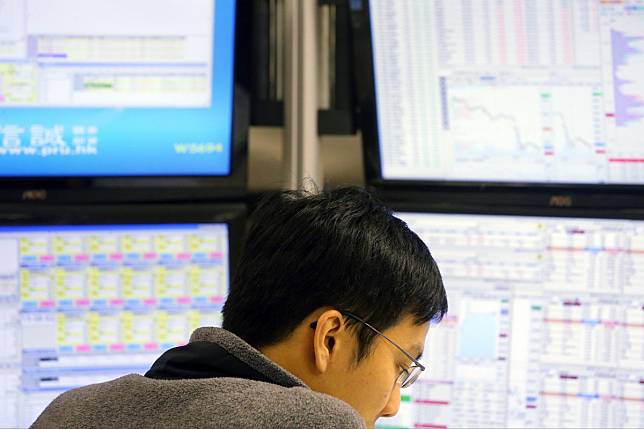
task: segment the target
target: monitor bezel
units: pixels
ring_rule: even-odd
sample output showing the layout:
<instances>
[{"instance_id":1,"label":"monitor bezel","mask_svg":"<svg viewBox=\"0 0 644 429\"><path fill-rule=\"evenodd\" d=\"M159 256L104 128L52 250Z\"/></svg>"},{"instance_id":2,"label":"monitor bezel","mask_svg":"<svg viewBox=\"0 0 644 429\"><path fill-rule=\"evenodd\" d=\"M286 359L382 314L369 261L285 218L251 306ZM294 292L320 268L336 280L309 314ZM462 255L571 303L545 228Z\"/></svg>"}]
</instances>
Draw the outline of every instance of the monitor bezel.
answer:
<instances>
[{"instance_id":1,"label":"monitor bezel","mask_svg":"<svg viewBox=\"0 0 644 429\"><path fill-rule=\"evenodd\" d=\"M226 204L202 204L198 205L178 204L150 204L78 205L0 204L0 226L13 226L17 227L32 226L50 226L54 228L64 226L75 226L144 225L191 224L226 224L228 229L229 267L229 286L240 257L246 228L247 212L246 205L239 203L230 203Z\"/></svg>"},{"instance_id":2,"label":"monitor bezel","mask_svg":"<svg viewBox=\"0 0 644 429\"><path fill-rule=\"evenodd\" d=\"M362 134L363 160L366 184L392 195L403 193L421 195L431 193L442 194L466 201L473 196L490 203L511 194L513 199L519 199L521 205L542 207L548 205L553 196L565 195L575 201L577 207L592 207L598 199L603 207L621 207L644 208L644 185L612 184L588 184L570 183L485 181L408 179L387 179L383 177L379 143L377 102L374 72L374 59L371 33L370 0L360 0L352 3L351 18L353 37L353 50L359 126Z\"/></svg>"},{"instance_id":3,"label":"monitor bezel","mask_svg":"<svg viewBox=\"0 0 644 429\"><path fill-rule=\"evenodd\" d=\"M619 210L600 208L596 209L574 208L534 207L527 208L521 207L486 205L458 205L439 203L427 203L407 201L387 201L386 203L391 209L395 217L397 213L429 214L463 216L491 216L498 217L543 218L615 220L632 221L644 221L644 210Z\"/></svg>"},{"instance_id":4,"label":"monitor bezel","mask_svg":"<svg viewBox=\"0 0 644 429\"><path fill-rule=\"evenodd\" d=\"M109 203L198 201L228 201L237 200L246 194L248 132L250 121L250 77L251 7L246 2L236 0L234 30L235 37L232 105L232 118L229 174L217 176L194 175L188 176L85 176L55 177L48 176L28 177L0 177L0 202L39 201L74 203L90 203L94 202Z\"/></svg>"}]
</instances>

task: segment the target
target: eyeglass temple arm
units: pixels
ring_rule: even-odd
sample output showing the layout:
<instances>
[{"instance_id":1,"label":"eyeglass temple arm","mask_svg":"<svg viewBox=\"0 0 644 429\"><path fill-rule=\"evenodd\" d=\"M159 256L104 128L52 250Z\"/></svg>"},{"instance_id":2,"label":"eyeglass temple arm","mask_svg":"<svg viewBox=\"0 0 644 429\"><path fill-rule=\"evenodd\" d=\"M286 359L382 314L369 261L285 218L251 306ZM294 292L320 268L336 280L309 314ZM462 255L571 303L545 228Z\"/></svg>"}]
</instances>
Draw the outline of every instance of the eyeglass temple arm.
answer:
<instances>
[{"instance_id":1,"label":"eyeglass temple arm","mask_svg":"<svg viewBox=\"0 0 644 429\"><path fill-rule=\"evenodd\" d=\"M359 317L347 311L340 311L340 313L349 317L353 318L358 321L362 323L380 335L399 350L407 357L414 362L414 364L421 368L421 372L425 370L425 366L420 363L417 359L412 356L384 334L370 324ZM309 326L310 328L315 329L317 325L317 321L313 321Z\"/></svg>"}]
</instances>

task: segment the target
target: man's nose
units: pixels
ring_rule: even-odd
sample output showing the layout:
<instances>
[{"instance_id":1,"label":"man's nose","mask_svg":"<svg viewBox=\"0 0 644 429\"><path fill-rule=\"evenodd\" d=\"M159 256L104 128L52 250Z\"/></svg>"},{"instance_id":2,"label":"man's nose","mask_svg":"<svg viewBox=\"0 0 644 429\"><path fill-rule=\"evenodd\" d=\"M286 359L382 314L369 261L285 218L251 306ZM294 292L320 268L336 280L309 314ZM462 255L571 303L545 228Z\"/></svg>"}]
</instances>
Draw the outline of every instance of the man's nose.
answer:
<instances>
[{"instance_id":1,"label":"man's nose","mask_svg":"<svg viewBox=\"0 0 644 429\"><path fill-rule=\"evenodd\" d=\"M400 386L396 383L385 406L381 412L380 417L391 417L395 416L398 412L400 407Z\"/></svg>"}]
</instances>

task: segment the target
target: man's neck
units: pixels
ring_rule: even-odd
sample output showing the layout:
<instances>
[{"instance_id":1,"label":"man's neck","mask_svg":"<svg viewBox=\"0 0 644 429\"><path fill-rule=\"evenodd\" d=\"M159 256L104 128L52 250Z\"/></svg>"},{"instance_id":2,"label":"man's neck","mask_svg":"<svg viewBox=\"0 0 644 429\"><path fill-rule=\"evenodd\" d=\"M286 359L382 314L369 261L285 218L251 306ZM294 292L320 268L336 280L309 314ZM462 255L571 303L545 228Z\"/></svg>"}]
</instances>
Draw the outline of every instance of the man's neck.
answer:
<instances>
[{"instance_id":1,"label":"man's neck","mask_svg":"<svg viewBox=\"0 0 644 429\"><path fill-rule=\"evenodd\" d=\"M306 356L305 349L301 341L293 336L285 340L275 344L259 348L259 351L272 361L303 381L303 382L311 387L309 383L311 379L310 356Z\"/></svg>"}]
</instances>

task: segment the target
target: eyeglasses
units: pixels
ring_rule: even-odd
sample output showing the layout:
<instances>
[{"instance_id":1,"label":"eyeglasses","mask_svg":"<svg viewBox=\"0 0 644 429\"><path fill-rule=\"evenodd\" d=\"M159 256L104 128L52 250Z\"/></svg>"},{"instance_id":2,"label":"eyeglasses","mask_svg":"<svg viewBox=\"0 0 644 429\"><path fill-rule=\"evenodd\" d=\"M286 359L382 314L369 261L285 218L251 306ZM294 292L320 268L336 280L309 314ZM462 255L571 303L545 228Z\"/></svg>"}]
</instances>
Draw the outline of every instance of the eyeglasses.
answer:
<instances>
[{"instance_id":1,"label":"eyeglasses","mask_svg":"<svg viewBox=\"0 0 644 429\"><path fill-rule=\"evenodd\" d=\"M413 364L409 369L403 368L396 380L396 383L400 385L401 388L406 388L412 385L426 368L425 366L420 363L417 359L412 356L396 343L370 324L359 317L347 311L340 311L341 314L352 318L363 324L385 339L394 346L413 362ZM310 324L311 329L315 329L317 325L317 321L315 321Z\"/></svg>"}]
</instances>

